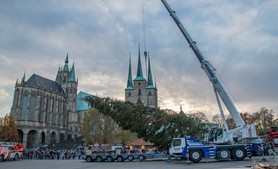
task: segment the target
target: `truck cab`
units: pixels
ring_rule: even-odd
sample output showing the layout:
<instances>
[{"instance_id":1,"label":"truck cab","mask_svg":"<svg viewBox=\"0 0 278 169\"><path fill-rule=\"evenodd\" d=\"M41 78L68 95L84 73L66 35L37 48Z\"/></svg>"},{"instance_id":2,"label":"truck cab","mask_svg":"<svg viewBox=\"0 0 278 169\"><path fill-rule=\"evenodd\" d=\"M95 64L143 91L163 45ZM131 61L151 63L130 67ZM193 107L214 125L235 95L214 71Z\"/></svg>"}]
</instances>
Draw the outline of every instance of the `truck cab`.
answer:
<instances>
[{"instance_id":1,"label":"truck cab","mask_svg":"<svg viewBox=\"0 0 278 169\"><path fill-rule=\"evenodd\" d=\"M169 150L169 154L172 155L181 155L183 150L186 145L185 143L185 139L183 138L175 138L173 139L172 139Z\"/></svg>"},{"instance_id":2,"label":"truck cab","mask_svg":"<svg viewBox=\"0 0 278 169\"><path fill-rule=\"evenodd\" d=\"M171 144L169 150L169 154L176 157L182 157L183 159L183 152L187 150L191 147L191 148L197 146L204 146L206 145L202 142L197 142L195 138L188 137L185 137L181 138L173 138L171 142Z\"/></svg>"}]
</instances>

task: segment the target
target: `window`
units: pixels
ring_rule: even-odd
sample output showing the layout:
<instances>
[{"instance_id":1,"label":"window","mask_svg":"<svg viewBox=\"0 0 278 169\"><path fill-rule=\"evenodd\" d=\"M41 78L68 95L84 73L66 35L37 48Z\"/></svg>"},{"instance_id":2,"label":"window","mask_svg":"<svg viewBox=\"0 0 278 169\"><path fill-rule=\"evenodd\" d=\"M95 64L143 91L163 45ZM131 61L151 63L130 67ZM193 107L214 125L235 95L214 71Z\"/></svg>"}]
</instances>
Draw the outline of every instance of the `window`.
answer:
<instances>
[{"instance_id":1,"label":"window","mask_svg":"<svg viewBox=\"0 0 278 169\"><path fill-rule=\"evenodd\" d=\"M21 119L22 120L26 120L27 105L28 103L28 91L25 91L23 97L22 106L21 117L20 115Z\"/></svg>"},{"instance_id":2,"label":"window","mask_svg":"<svg viewBox=\"0 0 278 169\"><path fill-rule=\"evenodd\" d=\"M221 137L222 137L223 133L222 128L218 128L220 129L217 129L216 134L216 136Z\"/></svg>"},{"instance_id":3,"label":"window","mask_svg":"<svg viewBox=\"0 0 278 169\"><path fill-rule=\"evenodd\" d=\"M18 88L15 92L14 98L14 102L13 103L15 108L18 104L19 96L19 90Z\"/></svg>"},{"instance_id":4,"label":"window","mask_svg":"<svg viewBox=\"0 0 278 169\"><path fill-rule=\"evenodd\" d=\"M138 96L142 95L141 94L141 89L138 89Z\"/></svg>"},{"instance_id":5,"label":"window","mask_svg":"<svg viewBox=\"0 0 278 169\"><path fill-rule=\"evenodd\" d=\"M174 139L172 145L175 146L180 146L181 144L181 139Z\"/></svg>"},{"instance_id":6,"label":"window","mask_svg":"<svg viewBox=\"0 0 278 169\"><path fill-rule=\"evenodd\" d=\"M34 119L35 116L35 114L36 106L35 108L36 104L36 97L37 97L35 92L34 91L31 95L30 108L29 117L29 121L35 121L35 117Z\"/></svg>"}]
</instances>

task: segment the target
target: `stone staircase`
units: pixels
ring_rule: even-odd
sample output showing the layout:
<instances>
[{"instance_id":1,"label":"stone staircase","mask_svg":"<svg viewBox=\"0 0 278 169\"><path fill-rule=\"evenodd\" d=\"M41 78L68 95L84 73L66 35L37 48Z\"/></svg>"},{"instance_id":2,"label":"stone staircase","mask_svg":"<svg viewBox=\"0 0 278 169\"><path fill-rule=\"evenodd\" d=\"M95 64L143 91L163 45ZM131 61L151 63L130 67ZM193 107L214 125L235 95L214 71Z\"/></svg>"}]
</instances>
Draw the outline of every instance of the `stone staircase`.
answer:
<instances>
[{"instance_id":1,"label":"stone staircase","mask_svg":"<svg viewBox=\"0 0 278 169\"><path fill-rule=\"evenodd\" d=\"M83 139L82 137L78 137L76 140L72 139L67 140L54 144L47 145L49 146L46 148L51 149L74 149L76 148L83 143L82 139Z\"/></svg>"}]
</instances>

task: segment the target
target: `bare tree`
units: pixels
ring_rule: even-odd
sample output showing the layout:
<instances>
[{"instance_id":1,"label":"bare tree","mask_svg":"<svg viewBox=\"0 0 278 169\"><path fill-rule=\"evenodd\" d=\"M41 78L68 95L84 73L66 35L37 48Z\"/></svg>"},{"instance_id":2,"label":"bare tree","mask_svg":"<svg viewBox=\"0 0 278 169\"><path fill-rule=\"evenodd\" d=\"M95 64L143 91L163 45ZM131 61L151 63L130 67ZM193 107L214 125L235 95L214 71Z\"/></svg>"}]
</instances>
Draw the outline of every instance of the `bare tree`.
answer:
<instances>
[{"instance_id":1,"label":"bare tree","mask_svg":"<svg viewBox=\"0 0 278 169\"><path fill-rule=\"evenodd\" d=\"M269 127L273 125L274 123L274 117L273 113L274 114L273 110L269 110L264 107L262 108L261 108L259 112L256 112L252 114L252 123L256 125L258 135L264 135L266 132L267 127Z\"/></svg>"},{"instance_id":2,"label":"bare tree","mask_svg":"<svg viewBox=\"0 0 278 169\"><path fill-rule=\"evenodd\" d=\"M212 122L214 122L220 125L221 126L223 126L223 122L221 116L218 114L214 114L212 118Z\"/></svg>"}]
</instances>

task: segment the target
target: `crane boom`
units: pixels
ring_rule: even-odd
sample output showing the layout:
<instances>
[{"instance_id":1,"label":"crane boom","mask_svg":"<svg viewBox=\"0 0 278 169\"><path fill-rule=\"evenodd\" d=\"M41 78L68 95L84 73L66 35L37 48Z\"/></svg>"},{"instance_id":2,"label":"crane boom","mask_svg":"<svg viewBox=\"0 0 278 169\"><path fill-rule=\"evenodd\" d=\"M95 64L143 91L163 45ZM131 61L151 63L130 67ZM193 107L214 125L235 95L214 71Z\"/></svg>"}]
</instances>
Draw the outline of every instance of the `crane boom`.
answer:
<instances>
[{"instance_id":1,"label":"crane boom","mask_svg":"<svg viewBox=\"0 0 278 169\"><path fill-rule=\"evenodd\" d=\"M166 1L167 0L161 0L164 5L168 11L178 27L189 44L190 47L193 51L199 61L201 65L201 67L205 72L210 80L214 88L215 94L219 95L236 124L238 128L244 127L246 125L233 103L225 89L219 78L216 74L216 71L212 65L205 58L203 54L199 49L195 41L194 42L190 35L184 27L182 23L181 23L179 19ZM224 121L226 119L223 119L223 123ZM222 116L223 112L221 112Z\"/></svg>"}]
</instances>

